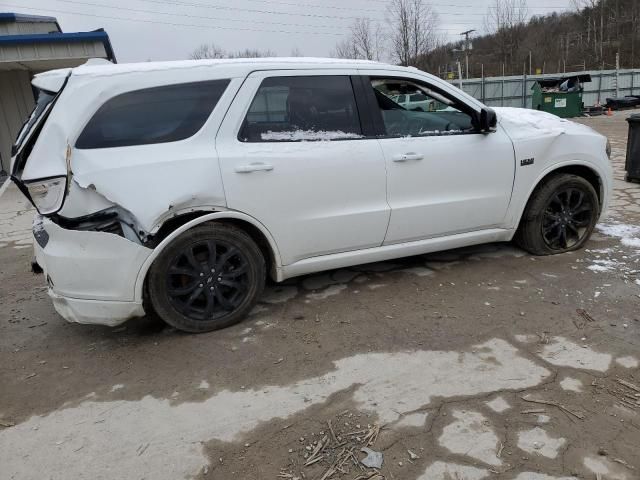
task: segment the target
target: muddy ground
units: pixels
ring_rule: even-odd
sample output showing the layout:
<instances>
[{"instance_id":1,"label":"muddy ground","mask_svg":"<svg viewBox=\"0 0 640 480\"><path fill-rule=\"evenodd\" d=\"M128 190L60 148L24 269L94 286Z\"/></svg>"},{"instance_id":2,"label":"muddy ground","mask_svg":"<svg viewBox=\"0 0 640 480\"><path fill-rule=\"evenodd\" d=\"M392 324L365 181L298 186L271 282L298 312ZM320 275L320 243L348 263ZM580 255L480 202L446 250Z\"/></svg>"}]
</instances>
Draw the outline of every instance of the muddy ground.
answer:
<instances>
[{"instance_id":1,"label":"muddy ground","mask_svg":"<svg viewBox=\"0 0 640 480\"><path fill-rule=\"evenodd\" d=\"M341 270L270 286L250 319L230 329L205 335L184 335L145 318L114 329L68 324L56 315L44 289L44 279L29 272L31 211L11 186L0 199L0 479L342 479L463 480L490 479L547 480L559 478L640 479L640 185L624 183L623 163L626 150L626 113L581 121L608 135L613 143L617 185L610 214L583 252L536 259L508 244L484 246ZM380 470L364 468L361 446L384 454Z\"/></svg>"}]
</instances>

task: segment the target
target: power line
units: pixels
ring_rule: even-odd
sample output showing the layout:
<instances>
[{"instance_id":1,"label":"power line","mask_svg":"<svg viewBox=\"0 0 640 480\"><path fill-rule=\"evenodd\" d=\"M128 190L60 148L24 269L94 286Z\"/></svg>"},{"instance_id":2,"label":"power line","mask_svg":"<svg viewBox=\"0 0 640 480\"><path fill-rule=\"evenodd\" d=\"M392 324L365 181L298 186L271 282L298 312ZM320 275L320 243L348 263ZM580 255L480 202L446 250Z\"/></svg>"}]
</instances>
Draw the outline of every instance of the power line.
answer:
<instances>
[{"instance_id":1,"label":"power line","mask_svg":"<svg viewBox=\"0 0 640 480\"><path fill-rule=\"evenodd\" d=\"M171 16L174 17L180 17L211 20L247 23L247 20L243 20L227 18L211 17L199 15L193 15L182 13L163 12L152 10L131 8L127 7L100 4L75 0L56 0L60 2L75 4L80 5L101 7L134 12L139 13L146 13ZM343 27L329 25L331 26L290 23L263 21L253 19L249 22L260 24L273 25L318 28L339 29Z\"/></svg>"},{"instance_id":2,"label":"power line","mask_svg":"<svg viewBox=\"0 0 640 480\"><path fill-rule=\"evenodd\" d=\"M136 19L93 14L80 12L48 8L40 8L26 7L20 5L5 3L0 3L1 6L37 12L50 12L59 13L97 18L154 24L183 27L191 27L215 30L252 31L258 32L275 33L311 35L344 36L344 33L305 31L271 30L259 29L254 29L243 27L231 27L207 25L179 23L144 19Z\"/></svg>"}]
</instances>

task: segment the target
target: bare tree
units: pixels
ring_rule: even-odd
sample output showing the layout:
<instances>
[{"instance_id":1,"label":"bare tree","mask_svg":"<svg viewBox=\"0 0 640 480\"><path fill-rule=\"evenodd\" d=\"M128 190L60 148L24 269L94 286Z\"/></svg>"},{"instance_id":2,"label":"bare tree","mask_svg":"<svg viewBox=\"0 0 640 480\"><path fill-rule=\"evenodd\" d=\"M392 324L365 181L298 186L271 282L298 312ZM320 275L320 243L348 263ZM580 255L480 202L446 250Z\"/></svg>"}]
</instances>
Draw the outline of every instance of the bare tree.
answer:
<instances>
[{"instance_id":1,"label":"bare tree","mask_svg":"<svg viewBox=\"0 0 640 480\"><path fill-rule=\"evenodd\" d=\"M227 54L227 58L255 58L274 57L278 55L270 50L247 49L249 48L243 50L235 52L230 52Z\"/></svg>"},{"instance_id":2,"label":"bare tree","mask_svg":"<svg viewBox=\"0 0 640 480\"><path fill-rule=\"evenodd\" d=\"M191 53L190 58L195 60L204 59L214 59L237 58L249 58L272 57L277 55L270 50L263 51L256 49L247 49L235 52L228 52L213 43L209 44L202 44Z\"/></svg>"},{"instance_id":3,"label":"bare tree","mask_svg":"<svg viewBox=\"0 0 640 480\"><path fill-rule=\"evenodd\" d=\"M389 21L391 29L391 52L394 59L406 67L436 47L438 43L437 27L439 19L437 14L430 5L423 0L391 0L389 7Z\"/></svg>"},{"instance_id":4,"label":"bare tree","mask_svg":"<svg viewBox=\"0 0 640 480\"><path fill-rule=\"evenodd\" d=\"M527 20L528 14L527 0L495 0L494 4L489 7L485 20L485 28L487 32L493 34L502 60L506 65L512 65L514 58L518 53L522 39L524 27Z\"/></svg>"},{"instance_id":5,"label":"bare tree","mask_svg":"<svg viewBox=\"0 0 640 480\"><path fill-rule=\"evenodd\" d=\"M352 37L348 37L348 38L337 43L334 49L331 54L332 57L346 59L360 59L358 50Z\"/></svg>"},{"instance_id":6,"label":"bare tree","mask_svg":"<svg viewBox=\"0 0 640 480\"><path fill-rule=\"evenodd\" d=\"M209 44L202 44L191 53L190 58L194 60L207 59L219 59L226 58L226 54L224 50L213 43Z\"/></svg>"},{"instance_id":7,"label":"bare tree","mask_svg":"<svg viewBox=\"0 0 640 480\"><path fill-rule=\"evenodd\" d=\"M290 57L302 57L304 56L301 50L296 46L291 51Z\"/></svg>"},{"instance_id":8,"label":"bare tree","mask_svg":"<svg viewBox=\"0 0 640 480\"><path fill-rule=\"evenodd\" d=\"M373 25L370 19L362 18L357 18L350 28L350 34L346 39L336 44L333 54L334 57L341 58L357 59L376 60L380 60L383 54L384 49L383 44L383 36L381 28L379 24Z\"/></svg>"}]
</instances>

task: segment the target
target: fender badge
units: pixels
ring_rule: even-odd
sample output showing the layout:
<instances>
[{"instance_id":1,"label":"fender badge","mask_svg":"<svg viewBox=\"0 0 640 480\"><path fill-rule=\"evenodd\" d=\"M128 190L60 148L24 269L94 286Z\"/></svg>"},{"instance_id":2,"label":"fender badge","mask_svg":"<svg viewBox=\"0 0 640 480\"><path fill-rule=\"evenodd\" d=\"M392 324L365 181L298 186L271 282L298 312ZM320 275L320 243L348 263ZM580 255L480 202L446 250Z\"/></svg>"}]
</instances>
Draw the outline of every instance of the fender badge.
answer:
<instances>
[{"instance_id":1,"label":"fender badge","mask_svg":"<svg viewBox=\"0 0 640 480\"><path fill-rule=\"evenodd\" d=\"M529 159L525 159L521 160L521 166L529 166L534 164L535 160L534 158L527 158Z\"/></svg>"}]
</instances>

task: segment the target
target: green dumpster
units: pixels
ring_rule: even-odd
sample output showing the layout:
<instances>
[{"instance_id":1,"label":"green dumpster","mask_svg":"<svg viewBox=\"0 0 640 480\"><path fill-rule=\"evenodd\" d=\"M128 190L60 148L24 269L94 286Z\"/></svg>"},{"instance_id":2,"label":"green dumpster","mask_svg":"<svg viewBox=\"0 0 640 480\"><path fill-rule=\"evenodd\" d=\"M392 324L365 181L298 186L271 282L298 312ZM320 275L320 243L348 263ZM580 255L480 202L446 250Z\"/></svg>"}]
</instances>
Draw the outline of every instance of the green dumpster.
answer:
<instances>
[{"instance_id":1,"label":"green dumpster","mask_svg":"<svg viewBox=\"0 0 640 480\"><path fill-rule=\"evenodd\" d=\"M587 74L579 75L540 79L536 81L533 86L532 107L534 109L551 113L563 118L572 118L582 115L584 108L583 98L584 84L591 82L591 76Z\"/></svg>"}]
</instances>

